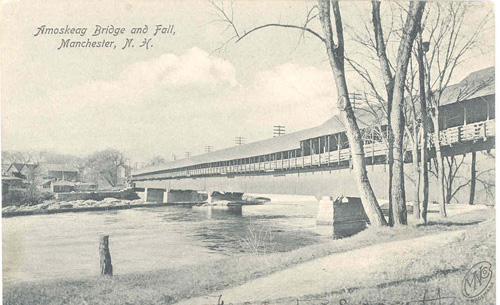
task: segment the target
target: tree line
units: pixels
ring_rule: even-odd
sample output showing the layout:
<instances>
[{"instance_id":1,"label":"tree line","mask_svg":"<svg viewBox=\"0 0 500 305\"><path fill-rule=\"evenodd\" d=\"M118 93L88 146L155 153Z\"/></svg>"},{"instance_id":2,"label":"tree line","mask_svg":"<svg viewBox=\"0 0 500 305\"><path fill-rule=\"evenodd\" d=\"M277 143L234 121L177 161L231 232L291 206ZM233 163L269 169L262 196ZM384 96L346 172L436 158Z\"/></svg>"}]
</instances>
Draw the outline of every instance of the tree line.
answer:
<instances>
[{"instance_id":1,"label":"tree line","mask_svg":"<svg viewBox=\"0 0 500 305\"><path fill-rule=\"evenodd\" d=\"M63 164L72 166L78 170L80 176L80 180L96 183L103 178L110 186L115 187L119 183L117 174L120 167L123 167L126 173L129 174L131 170L135 168L131 163L129 159L124 152L116 149L109 148L104 150L98 151L84 157L80 157L69 154L64 154L46 150L38 151L16 151L8 150L2 151L2 158L3 172L5 172L11 164L17 163L22 164ZM143 166L151 166L165 163L166 161L162 156L155 155L145 163L142 163Z\"/></svg>"},{"instance_id":2,"label":"tree line","mask_svg":"<svg viewBox=\"0 0 500 305\"><path fill-rule=\"evenodd\" d=\"M65 154L49 151L2 151L2 159L3 171L7 170L10 165L15 163L41 165L42 164L63 164L72 166L79 171L80 180L97 183L101 178L108 182L110 186L115 187L118 183L118 178L117 173L119 167L123 167L125 170L129 170L129 166L127 160L123 152L115 149L105 149L107 150L97 151L85 157L80 157L69 154ZM36 173L29 175L28 180L38 179ZM30 183L34 185L37 183Z\"/></svg>"}]
</instances>

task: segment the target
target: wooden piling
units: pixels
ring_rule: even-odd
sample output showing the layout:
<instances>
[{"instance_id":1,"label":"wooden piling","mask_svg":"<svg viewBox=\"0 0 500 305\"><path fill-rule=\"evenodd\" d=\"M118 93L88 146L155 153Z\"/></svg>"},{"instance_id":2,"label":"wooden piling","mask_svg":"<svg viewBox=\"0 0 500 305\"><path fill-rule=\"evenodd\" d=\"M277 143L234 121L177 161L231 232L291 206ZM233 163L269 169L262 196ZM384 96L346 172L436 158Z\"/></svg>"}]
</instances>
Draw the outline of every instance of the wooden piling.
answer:
<instances>
[{"instance_id":1,"label":"wooden piling","mask_svg":"<svg viewBox=\"0 0 500 305\"><path fill-rule=\"evenodd\" d=\"M112 268L111 258L109 250L109 236L107 235L101 235L100 238L99 248L100 260L100 265L101 275L112 276L113 272L113 266Z\"/></svg>"}]
</instances>

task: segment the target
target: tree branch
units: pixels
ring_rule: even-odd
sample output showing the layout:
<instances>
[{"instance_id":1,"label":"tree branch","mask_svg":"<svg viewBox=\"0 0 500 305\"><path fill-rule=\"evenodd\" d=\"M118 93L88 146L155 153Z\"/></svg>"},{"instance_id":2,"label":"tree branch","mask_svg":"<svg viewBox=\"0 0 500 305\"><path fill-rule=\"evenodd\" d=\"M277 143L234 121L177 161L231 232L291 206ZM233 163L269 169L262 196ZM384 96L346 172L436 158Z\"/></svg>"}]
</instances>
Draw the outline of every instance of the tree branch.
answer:
<instances>
[{"instance_id":1,"label":"tree branch","mask_svg":"<svg viewBox=\"0 0 500 305\"><path fill-rule=\"evenodd\" d=\"M261 29L269 27L276 27L289 28L300 29L300 30L308 32L312 34L318 38L324 43L325 39L320 35L314 31L306 27L287 24L286 24L270 23L272 24L267 24L253 28L241 36L237 35L238 39L234 42L238 42L253 32L254 32Z\"/></svg>"}]
</instances>

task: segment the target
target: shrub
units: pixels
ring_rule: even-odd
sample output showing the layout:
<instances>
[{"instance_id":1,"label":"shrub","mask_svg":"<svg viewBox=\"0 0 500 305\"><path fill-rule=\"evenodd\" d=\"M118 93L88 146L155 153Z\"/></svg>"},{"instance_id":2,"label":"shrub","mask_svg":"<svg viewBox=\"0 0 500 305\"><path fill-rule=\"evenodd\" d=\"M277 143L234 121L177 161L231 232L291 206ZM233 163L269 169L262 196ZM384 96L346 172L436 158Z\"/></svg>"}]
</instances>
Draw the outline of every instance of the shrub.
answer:
<instances>
[{"instance_id":1,"label":"shrub","mask_svg":"<svg viewBox=\"0 0 500 305\"><path fill-rule=\"evenodd\" d=\"M2 204L5 208L5 206L19 206L25 204L34 205L39 204L46 200L54 199L54 194L47 192L35 191L30 194L28 189L10 189L3 193L2 200Z\"/></svg>"}]
</instances>

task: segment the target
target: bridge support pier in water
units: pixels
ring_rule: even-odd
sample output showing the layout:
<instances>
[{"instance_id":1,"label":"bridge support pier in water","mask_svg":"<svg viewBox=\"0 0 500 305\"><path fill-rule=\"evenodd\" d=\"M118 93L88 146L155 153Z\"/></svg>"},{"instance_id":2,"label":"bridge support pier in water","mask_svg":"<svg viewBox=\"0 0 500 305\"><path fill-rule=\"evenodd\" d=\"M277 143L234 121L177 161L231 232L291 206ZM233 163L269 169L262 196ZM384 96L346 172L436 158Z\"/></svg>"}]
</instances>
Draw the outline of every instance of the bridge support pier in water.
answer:
<instances>
[{"instance_id":1,"label":"bridge support pier in water","mask_svg":"<svg viewBox=\"0 0 500 305\"><path fill-rule=\"evenodd\" d=\"M207 200L207 195L203 193L193 190L178 190L170 189L167 193L167 198L166 202L169 203L199 203L203 202Z\"/></svg>"},{"instance_id":2,"label":"bridge support pier in water","mask_svg":"<svg viewBox=\"0 0 500 305\"><path fill-rule=\"evenodd\" d=\"M166 190L161 188L145 188L144 191L144 200L147 202L159 203L163 203L164 201L164 195Z\"/></svg>"},{"instance_id":3,"label":"bridge support pier in water","mask_svg":"<svg viewBox=\"0 0 500 305\"><path fill-rule=\"evenodd\" d=\"M146 202L155 203L199 203L207 200L207 195L201 192L193 190L180 190L160 188L144 188L144 193L138 193L139 197L143 198Z\"/></svg>"},{"instance_id":4,"label":"bridge support pier in water","mask_svg":"<svg viewBox=\"0 0 500 305\"><path fill-rule=\"evenodd\" d=\"M360 198L350 197L338 197L337 199L333 199L333 197L323 196L319 202L318 211L316 222L317 225L329 225L333 226L333 238L341 238L351 236L361 231L366 228L366 225L369 221L361 202Z\"/></svg>"}]
</instances>

